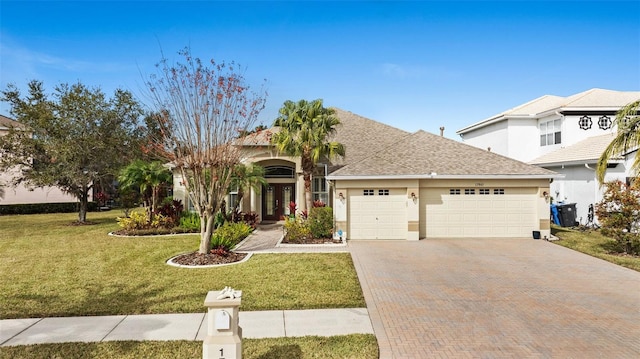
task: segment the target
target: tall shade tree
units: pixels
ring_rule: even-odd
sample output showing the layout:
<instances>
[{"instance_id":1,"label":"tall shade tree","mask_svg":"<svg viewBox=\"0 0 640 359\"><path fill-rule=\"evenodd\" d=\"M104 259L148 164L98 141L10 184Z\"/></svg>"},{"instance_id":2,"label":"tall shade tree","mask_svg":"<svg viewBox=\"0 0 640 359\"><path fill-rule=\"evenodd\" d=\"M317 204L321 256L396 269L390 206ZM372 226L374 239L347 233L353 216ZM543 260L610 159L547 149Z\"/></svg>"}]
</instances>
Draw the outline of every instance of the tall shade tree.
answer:
<instances>
[{"instance_id":1,"label":"tall shade tree","mask_svg":"<svg viewBox=\"0 0 640 359\"><path fill-rule=\"evenodd\" d=\"M238 134L253 128L259 113L264 107L266 93L261 90L257 92L251 91L242 74L241 69L234 63L203 62L198 58L192 57L189 47L178 53L185 59L183 63L170 63L164 56L157 65L157 72L149 77L146 83L150 97L159 116L155 117L158 123L160 140L163 147L165 157L173 163L182 176L182 180L190 200L201 219L200 242L199 253L208 253L214 226L215 213L219 210L232 180L233 170L242 157L242 148L237 141Z\"/></svg>"},{"instance_id":2,"label":"tall shade tree","mask_svg":"<svg viewBox=\"0 0 640 359\"><path fill-rule=\"evenodd\" d=\"M325 158L330 160L338 156L344 156L345 152L344 146L340 143L326 140L336 131L336 126L341 123L335 115L335 110L330 108L324 108L322 99L312 101L301 100L297 102L287 100L280 109L278 118L274 122L274 126L280 127L280 131L273 134L271 141L279 151L297 157L301 157L301 165L303 173L306 209L310 209L312 204L311 177L320 159Z\"/></svg>"},{"instance_id":3,"label":"tall shade tree","mask_svg":"<svg viewBox=\"0 0 640 359\"><path fill-rule=\"evenodd\" d=\"M172 177L172 172L159 161L147 162L140 160L135 160L121 171L118 179L123 189L132 189L137 187L144 198L148 209L149 219L153 221L153 217L157 210L159 203L160 192L163 187L171 183Z\"/></svg>"},{"instance_id":4,"label":"tall shade tree","mask_svg":"<svg viewBox=\"0 0 640 359\"><path fill-rule=\"evenodd\" d=\"M623 155L632 150L640 148L640 99L625 106L617 113L615 121L617 128L617 135L602 154L598 162L596 170L597 177L600 184L604 184L604 179L609 161L614 158ZM630 170L636 174L640 173L640 154L636 154L635 159Z\"/></svg>"},{"instance_id":5,"label":"tall shade tree","mask_svg":"<svg viewBox=\"0 0 640 359\"><path fill-rule=\"evenodd\" d=\"M0 137L0 171L18 167L19 175L14 178L13 184L23 183L30 187L55 186L79 199L79 222L86 222L89 193L95 184L107 185L111 178L139 152L138 140L142 131L138 124L143 111L130 92L118 89L110 99L98 88L91 89L80 83L71 85L63 84L56 86L50 100L45 92L42 83L34 80L28 84L28 95L23 98L17 87L11 83L1 94L1 100L11 104L10 112L26 129L11 129L7 135Z\"/></svg>"}]
</instances>

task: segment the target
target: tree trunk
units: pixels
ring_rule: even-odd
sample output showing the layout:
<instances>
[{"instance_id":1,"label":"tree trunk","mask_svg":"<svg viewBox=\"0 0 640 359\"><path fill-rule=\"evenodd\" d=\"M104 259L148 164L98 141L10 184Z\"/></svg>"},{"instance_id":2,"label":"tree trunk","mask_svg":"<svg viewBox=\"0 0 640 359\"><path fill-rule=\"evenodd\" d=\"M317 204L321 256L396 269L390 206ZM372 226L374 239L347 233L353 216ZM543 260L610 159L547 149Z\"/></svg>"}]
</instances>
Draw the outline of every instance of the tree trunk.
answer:
<instances>
[{"instance_id":1,"label":"tree trunk","mask_svg":"<svg viewBox=\"0 0 640 359\"><path fill-rule=\"evenodd\" d=\"M201 239L199 249L199 253L204 254L208 253L211 245L211 237L213 233L214 221L214 215L210 214L205 220L204 215L200 215L201 223Z\"/></svg>"},{"instance_id":2,"label":"tree trunk","mask_svg":"<svg viewBox=\"0 0 640 359\"><path fill-rule=\"evenodd\" d=\"M80 196L79 201L80 199L79 208L79 213L78 222L83 223L85 223L88 209L88 188L85 186L83 186L82 191L83 191Z\"/></svg>"},{"instance_id":3,"label":"tree trunk","mask_svg":"<svg viewBox=\"0 0 640 359\"><path fill-rule=\"evenodd\" d=\"M308 213L312 207L312 202L311 181L311 173L305 171L303 174L304 183L305 199L305 209L308 215Z\"/></svg>"}]
</instances>

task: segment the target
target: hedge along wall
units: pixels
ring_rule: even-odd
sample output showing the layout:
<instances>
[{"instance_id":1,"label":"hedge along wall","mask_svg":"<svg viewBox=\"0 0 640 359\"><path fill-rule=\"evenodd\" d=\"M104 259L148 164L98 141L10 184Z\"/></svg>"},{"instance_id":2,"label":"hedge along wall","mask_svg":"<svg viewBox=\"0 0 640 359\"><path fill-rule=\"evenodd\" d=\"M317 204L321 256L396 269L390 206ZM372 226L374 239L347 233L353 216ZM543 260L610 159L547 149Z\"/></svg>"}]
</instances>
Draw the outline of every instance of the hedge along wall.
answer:
<instances>
[{"instance_id":1,"label":"hedge along wall","mask_svg":"<svg viewBox=\"0 0 640 359\"><path fill-rule=\"evenodd\" d=\"M68 202L70 203L46 203L24 204L0 205L0 215L34 214L49 213L70 213L79 211L79 203ZM88 202L88 211L97 211L97 202Z\"/></svg>"}]
</instances>

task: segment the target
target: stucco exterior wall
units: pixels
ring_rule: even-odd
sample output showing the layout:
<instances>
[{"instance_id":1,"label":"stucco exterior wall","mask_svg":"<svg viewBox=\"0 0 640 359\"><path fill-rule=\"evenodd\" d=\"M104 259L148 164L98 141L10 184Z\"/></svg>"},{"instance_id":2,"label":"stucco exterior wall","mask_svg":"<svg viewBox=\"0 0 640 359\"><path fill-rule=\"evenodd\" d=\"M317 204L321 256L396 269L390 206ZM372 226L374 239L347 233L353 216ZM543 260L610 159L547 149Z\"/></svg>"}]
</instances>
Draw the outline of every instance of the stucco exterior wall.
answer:
<instances>
[{"instance_id":1,"label":"stucco exterior wall","mask_svg":"<svg viewBox=\"0 0 640 359\"><path fill-rule=\"evenodd\" d=\"M502 121L481 128L472 132L466 133L461 137L461 141L464 143L478 148L485 149L491 148L492 152L505 156L509 156L508 137L508 125L507 121Z\"/></svg>"}]
</instances>

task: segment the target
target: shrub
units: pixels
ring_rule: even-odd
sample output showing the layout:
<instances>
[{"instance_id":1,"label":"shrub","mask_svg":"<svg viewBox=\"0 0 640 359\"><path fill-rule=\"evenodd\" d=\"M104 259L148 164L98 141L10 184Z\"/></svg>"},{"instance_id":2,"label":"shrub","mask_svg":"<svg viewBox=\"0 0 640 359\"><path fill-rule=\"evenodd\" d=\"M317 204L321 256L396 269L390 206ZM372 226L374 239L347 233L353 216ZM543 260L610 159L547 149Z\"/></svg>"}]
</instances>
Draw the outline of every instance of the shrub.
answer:
<instances>
[{"instance_id":1,"label":"shrub","mask_svg":"<svg viewBox=\"0 0 640 359\"><path fill-rule=\"evenodd\" d=\"M163 201L162 206L158 208L157 213L167 218L167 224L172 227L178 224L180 220L180 216L183 211L184 207L181 200L175 200L171 201Z\"/></svg>"},{"instance_id":2,"label":"shrub","mask_svg":"<svg viewBox=\"0 0 640 359\"><path fill-rule=\"evenodd\" d=\"M612 237L616 240L619 246L619 250L629 254L640 251L640 185L638 181L628 186L620 181L612 181L604 184L605 188L602 201L597 204L595 212L602 227L601 231L604 235Z\"/></svg>"},{"instance_id":3,"label":"shrub","mask_svg":"<svg viewBox=\"0 0 640 359\"><path fill-rule=\"evenodd\" d=\"M310 210L307 222L311 235L315 238L331 238L332 234L333 226L333 211L331 207L314 207Z\"/></svg>"},{"instance_id":4,"label":"shrub","mask_svg":"<svg viewBox=\"0 0 640 359\"><path fill-rule=\"evenodd\" d=\"M216 230L212 236L211 241L211 247L215 250L223 248L226 251L231 251L240 241L248 236L253 230L250 226L245 223L235 223L227 222Z\"/></svg>"},{"instance_id":5,"label":"shrub","mask_svg":"<svg viewBox=\"0 0 640 359\"><path fill-rule=\"evenodd\" d=\"M292 243L301 242L311 237L311 233L310 229L303 220L299 218L296 218L285 221L284 228L285 226L287 240Z\"/></svg>"},{"instance_id":6,"label":"shrub","mask_svg":"<svg viewBox=\"0 0 640 359\"><path fill-rule=\"evenodd\" d=\"M253 228L255 229L258 223L259 219L259 215L255 212L246 212L248 213L243 213L242 217L243 221Z\"/></svg>"},{"instance_id":7,"label":"shrub","mask_svg":"<svg viewBox=\"0 0 640 359\"><path fill-rule=\"evenodd\" d=\"M141 211L135 211L129 214L131 216L123 218L119 217L118 216L117 221L119 226L123 229L127 231L146 229L151 228L151 224L146 213Z\"/></svg>"},{"instance_id":8,"label":"shrub","mask_svg":"<svg viewBox=\"0 0 640 359\"><path fill-rule=\"evenodd\" d=\"M194 212L183 212L180 218L179 223L179 227L185 230L190 231L200 231L200 218L198 214Z\"/></svg>"},{"instance_id":9,"label":"shrub","mask_svg":"<svg viewBox=\"0 0 640 359\"><path fill-rule=\"evenodd\" d=\"M0 215L32 214L51 213L70 213L79 211L79 203L75 202L69 202L67 203L46 203L22 204L0 205ZM88 211L96 211L98 206L96 202L88 202Z\"/></svg>"}]
</instances>

